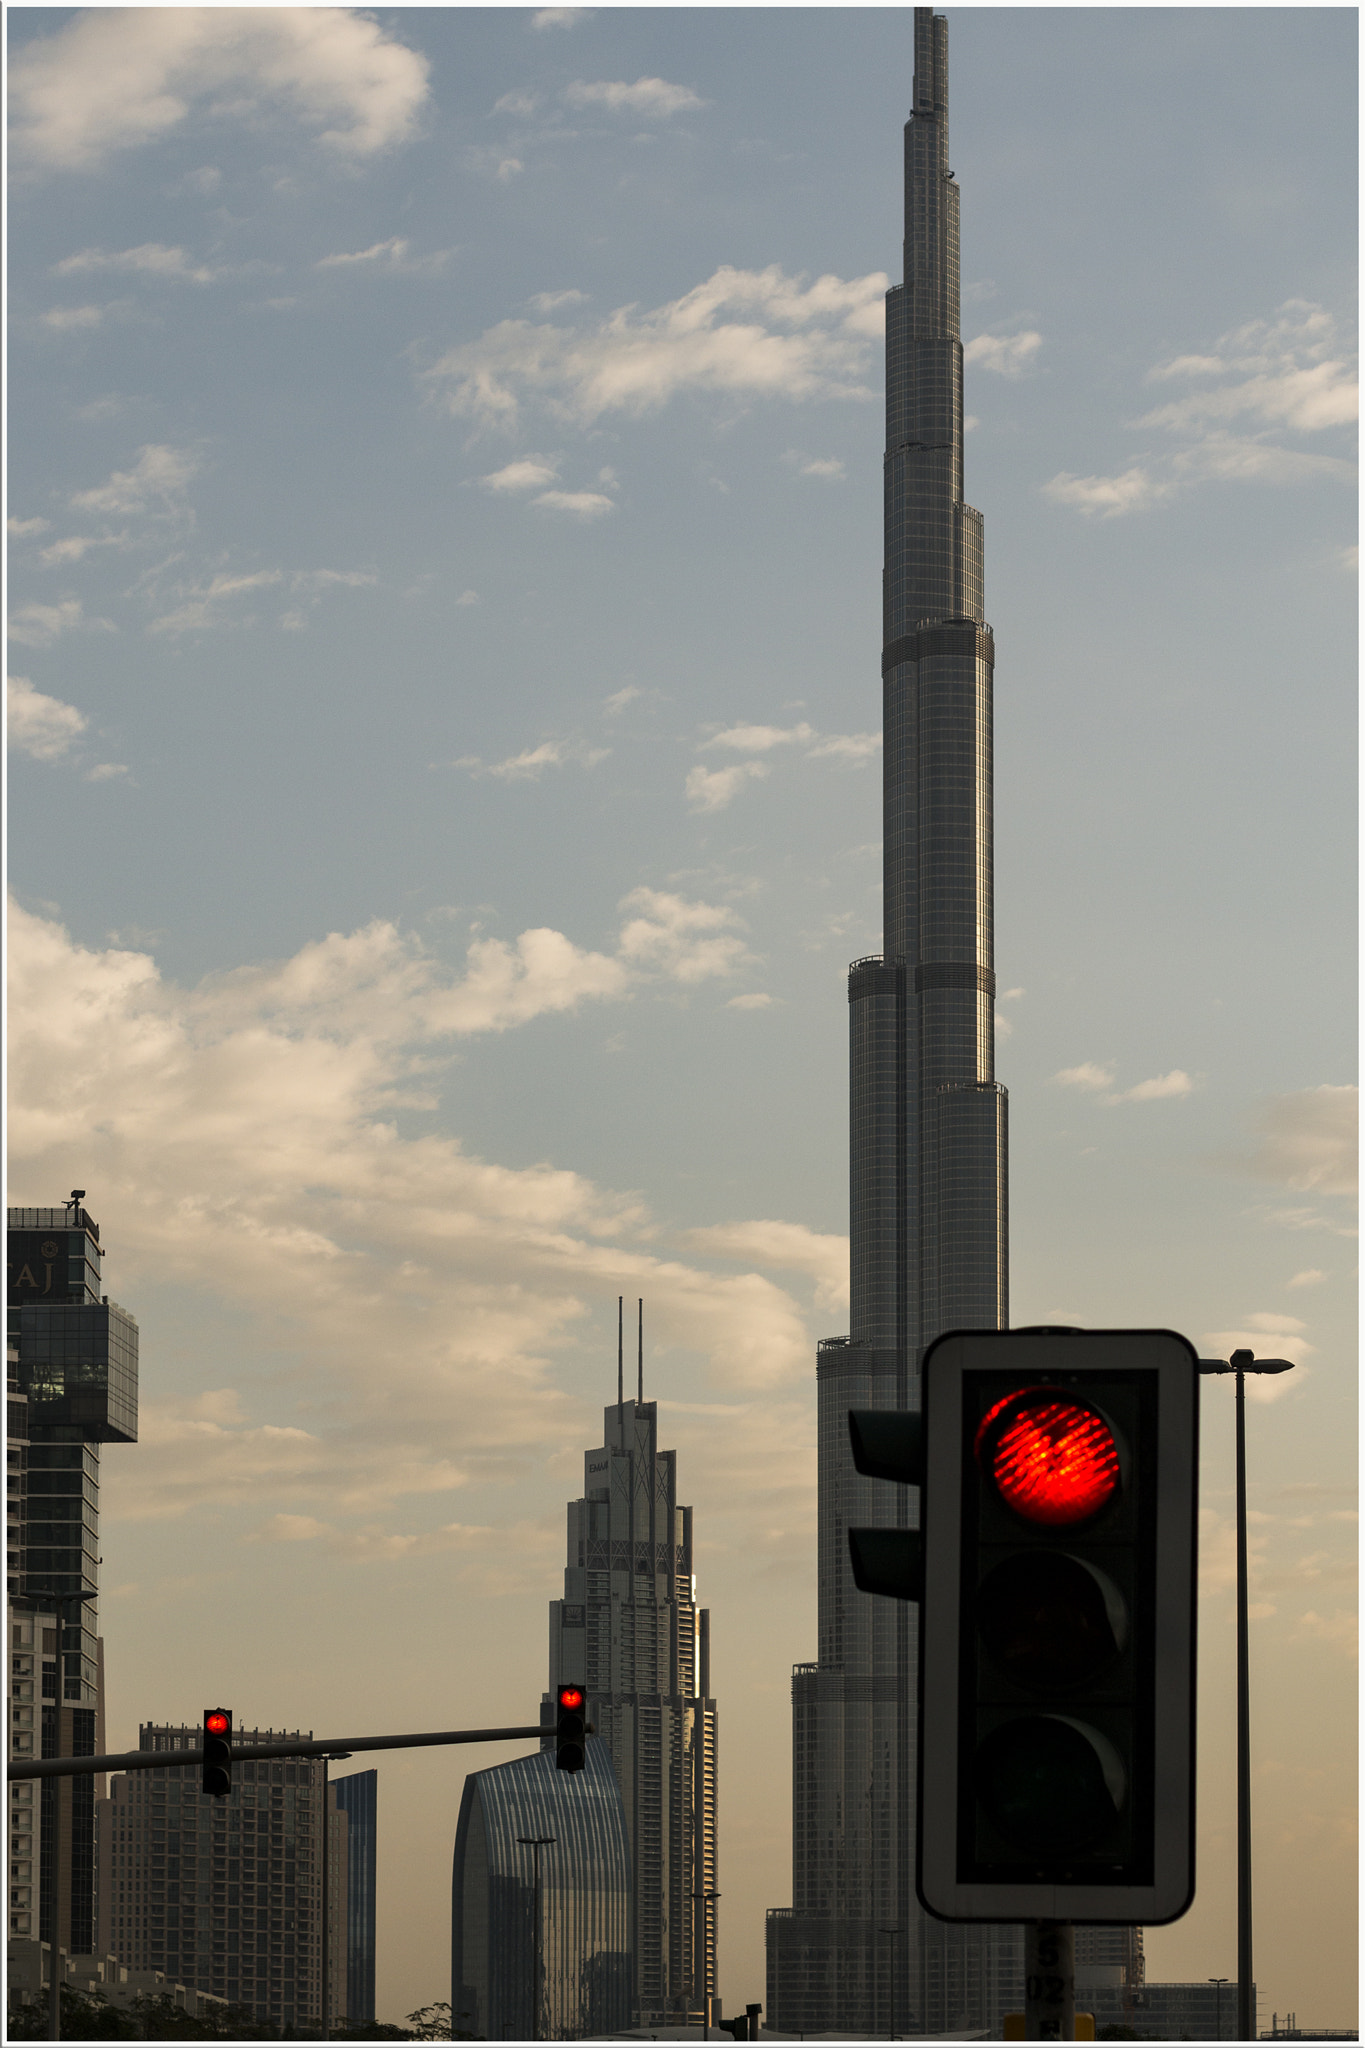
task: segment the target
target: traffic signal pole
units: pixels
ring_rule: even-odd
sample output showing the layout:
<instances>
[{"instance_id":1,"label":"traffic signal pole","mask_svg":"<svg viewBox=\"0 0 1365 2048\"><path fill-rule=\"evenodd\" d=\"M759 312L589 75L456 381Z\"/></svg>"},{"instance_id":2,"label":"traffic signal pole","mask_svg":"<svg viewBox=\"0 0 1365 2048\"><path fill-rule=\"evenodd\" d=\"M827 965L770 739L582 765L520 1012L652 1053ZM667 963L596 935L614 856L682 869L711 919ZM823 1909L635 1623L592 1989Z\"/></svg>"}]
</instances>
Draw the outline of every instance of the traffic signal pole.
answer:
<instances>
[{"instance_id":1,"label":"traffic signal pole","mask_svg":"<svg viewBox=\"0 0 1365 2048\"><path fill-rule=\"evenodd\" d=\"M479 1742L541 1739L547 1731L539 1725L327 1740L284 1740L232 1745L233 1761L289 1757L320 1757L339 1752L409 1748ZM55 1757L10 1761L7 1772L11 1781L139 1770L201 1766L203 1758L200 1747L169 1751L137 1751L88 1757Z\"/></svg>"},{"instance_id":2,"label":"traffic signal pole","mask_svg":"<svg viewBox=\"0 0 1365 2048\"><path fill-rule=\"evenodd\" d=\"M1074 1926L1071 1922L1031 1921L1025 1923L1025 2040L1075 2040L1075 1951Z\"/></svg>"}]
</instances>

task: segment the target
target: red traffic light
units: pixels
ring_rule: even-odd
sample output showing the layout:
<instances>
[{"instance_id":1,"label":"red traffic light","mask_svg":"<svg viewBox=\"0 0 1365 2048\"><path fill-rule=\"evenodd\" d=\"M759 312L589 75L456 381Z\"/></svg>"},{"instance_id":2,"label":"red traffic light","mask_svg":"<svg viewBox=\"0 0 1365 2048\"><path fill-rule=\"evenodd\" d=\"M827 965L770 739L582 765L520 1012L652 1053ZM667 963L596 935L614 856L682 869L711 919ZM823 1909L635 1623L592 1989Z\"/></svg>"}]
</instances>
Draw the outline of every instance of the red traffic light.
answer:
<instances>
[{"instance_id":1,"label":"red traffic light","mask_svg":"<svg viewBox=\"0 0 1365 2048\"><path fill-rule=\"evenodd\" d=\"M1122 1481L1119 1448L1110 1426L1096 1408L1053 1387L1036 1386L1011 1393L989 1409L977 1432L974 1451L1005 1505L1025 1519L1050 1526L1065 1526L1090 1520L1115 1497Z\"/></svg>"},{"instance_id":2,"label":"red traffic light","mask_svg":"<svg viewBox=\"0 0 1365 2048\"><path fill-rule=\"evenodd\" d=\"M205 1713L204 1726L206 1733L220 1736L229 1734L231 1730L231 1720L229 1715L221 1710Z\"/></svg>"},{"instance_id":3,"label":"red traffic light","mask_svg":"<svg viewBox=\"0 0 1365 2048\"><path fill-rule=\"evenodd\" d=\"M558 1705L560 1709L574 1711L581 1710L585 1703L585 1695L580 1687L569 1685L558 1688Z\"/></svg>"}]
</instances>

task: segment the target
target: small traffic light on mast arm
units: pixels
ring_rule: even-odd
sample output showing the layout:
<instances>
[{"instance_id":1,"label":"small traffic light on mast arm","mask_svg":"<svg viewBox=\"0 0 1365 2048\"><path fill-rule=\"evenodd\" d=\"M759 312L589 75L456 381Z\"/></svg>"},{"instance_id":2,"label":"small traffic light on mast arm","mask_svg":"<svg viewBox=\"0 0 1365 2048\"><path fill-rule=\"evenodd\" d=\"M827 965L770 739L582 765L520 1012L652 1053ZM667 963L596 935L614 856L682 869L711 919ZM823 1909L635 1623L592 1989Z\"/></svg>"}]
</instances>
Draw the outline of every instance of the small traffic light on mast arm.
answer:
<instances>
[{"instance_id":1,"label":"small traffic light on mast arm","mask_svg":"<svg viewBox=\"0 0 1365 2048\"><path fill-rule=\"evenodd\" d=\"M557 1770L576 1772L584 1769L586 1757L586 1696L583 1687L573 1682L558 1685L556 1692L555 1762Z\"/></svg>"},{"instance_id":2,"label":"small traffic light on mast arm","mask_svg":"<svg viewBox=\"0 0 1365 2048\"><path fill-rule=\"evenodd\" d=\"M228 1797L232 1788L232 1715L230 1711L217 1708L203 1711L203 1758L201 1787L203 1794L217 1797Z\"/></svg>"},{"instance_id":3,"label":"small traffic light on mast arm","mask_svg":"<svg viewBox=\"0 0 1365 2048\"><path fill-rule=\"evenodd\" d=\"M850 1410L848 1419L854 1465L862 1475L919 1486L923 1479L922 1417L916 1412L893 1410ZM922 1539L919 1531L897 1527L848 1529L850 1560L855 1583L862 1592L918 1601L923 1591Z\"/></svg>"}]
</instances>

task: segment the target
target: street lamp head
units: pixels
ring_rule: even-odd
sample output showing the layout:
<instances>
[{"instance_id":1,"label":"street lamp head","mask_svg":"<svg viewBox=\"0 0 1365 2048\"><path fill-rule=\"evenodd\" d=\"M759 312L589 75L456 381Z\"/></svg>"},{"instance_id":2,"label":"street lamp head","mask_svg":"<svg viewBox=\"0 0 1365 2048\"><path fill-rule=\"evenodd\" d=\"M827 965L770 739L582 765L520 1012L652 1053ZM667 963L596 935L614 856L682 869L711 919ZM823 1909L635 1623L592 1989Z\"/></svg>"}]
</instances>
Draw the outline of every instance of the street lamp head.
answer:
<instances>
[{"instance_id":1,"label":"street lamp head","mask_svg":"<svg viewBox=\"0 0 1365 2048\"><path fill-rule=\"evenodd\" d=\"M1295 1361L1283 1359L1257 1358L1253 1351L1245 1349L1234 1350L1229 1360L1200 1359L1198 1363L1200 1372L1207 1375L1232 1372L1279 1373L1294 1369Z\"/></svg>"}]
</instances>

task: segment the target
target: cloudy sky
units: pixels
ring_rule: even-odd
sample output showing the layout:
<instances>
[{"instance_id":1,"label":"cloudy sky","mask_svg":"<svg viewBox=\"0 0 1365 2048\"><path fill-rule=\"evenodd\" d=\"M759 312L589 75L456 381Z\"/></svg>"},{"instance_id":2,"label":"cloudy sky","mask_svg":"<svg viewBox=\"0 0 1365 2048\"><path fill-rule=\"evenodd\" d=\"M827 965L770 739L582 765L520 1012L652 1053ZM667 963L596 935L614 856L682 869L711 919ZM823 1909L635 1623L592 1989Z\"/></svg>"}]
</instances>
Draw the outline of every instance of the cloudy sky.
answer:
<instances>
[{"instance_id":1,"label":"cloudy sky","mask_svg":"<svg viewBox=\"0 0 1365 2048\"><path fill-rule=\"evenodd\" d=\"M565 1518L614 1384L615 1298L645 1297L646 1379L694 1506L722 1722L722 1991L728 2010L763 1995L762 1910L790 1900L788 1666L814 1654L814 1341L846 1327L846 961L879 948L881 295L900 270L900 139L912 73L909 10L99 10L11 9L11 1202L52 1203L80 1184L108 1242L107 1286L142 1323L142 1442L106 1453L102 1527L111 1747L221 1697L246 1721L348 1733L525 1721L539 1698ZM1012 1092L1013 1319L1177 1327L1208 1354L1241 1344L1297 1362L1251 1412L1259 1980L1264 2010L1354 2025L1354 1672L1354 9L1005 10L952 8L952 161L962 188L969 498L986 514L988 615L995 627L999 1073ZM1147 1938L1153 1976L1234 1976L1230 1396L1212 1382L1204 1418L1200 1894L1186 1922ZM449 1856L466 1755L382 1764L380 2016L447 1995Z\"/></svg>"}]
</instances>

